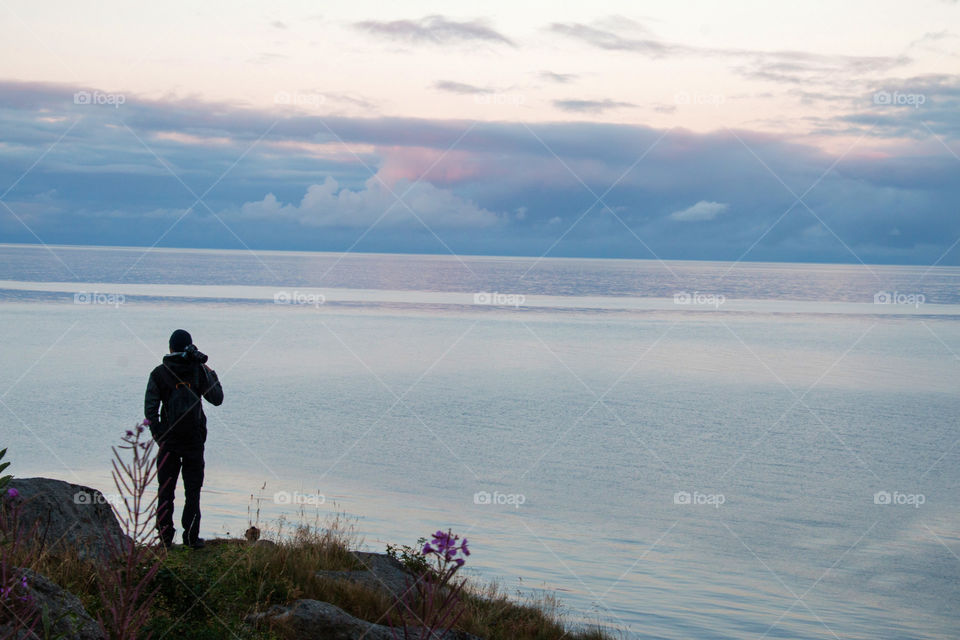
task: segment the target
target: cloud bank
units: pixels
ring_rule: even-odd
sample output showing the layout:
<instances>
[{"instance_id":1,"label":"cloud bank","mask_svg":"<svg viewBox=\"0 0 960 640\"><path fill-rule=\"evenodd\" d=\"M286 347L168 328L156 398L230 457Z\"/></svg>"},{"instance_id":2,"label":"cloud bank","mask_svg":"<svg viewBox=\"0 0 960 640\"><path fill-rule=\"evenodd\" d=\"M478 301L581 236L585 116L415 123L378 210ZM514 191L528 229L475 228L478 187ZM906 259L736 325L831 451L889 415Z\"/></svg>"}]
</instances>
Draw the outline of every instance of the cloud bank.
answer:
<instances>
[{"instance_id":1,"label":"cloud bank","mask_svg":"<svg viewBox=\"0 0 960 640\"><path fill-rule=\"evenodd\" d=\"M282 219L294 220L310 226L329 227L353 227L366 228L376 225L387 227L424 227L430 229L439 229L473 227L480 228L492 226L498 223L498 216L446 190L440 189L428 183L414 183L398 182L393 190L376 177L368 179L364 189L354 191L340 186L334 178L327 176L323 183L310 185L299 204L281 204L273 193L267 194L262 200L243 204L240 209L245 216L265 218L276 222Z\"/></svg>"},{"instance_id":2,"label":"cloud bank","mask_svg":"<svg viewBox=\"0 0 960 640\"><path fill-rule=\"evenodd\" d=\"M0 81L0 182L10 188L0 207L0 241L99 244L241 248L339 250L380 251L651 258L960 264L960 216L955 215L960 196L960 161L953 152L960 137L956 77L914 79L901 85L928 92L922 108L865 101L861 112L835 122L885 141L884 148L854 147L842 157L773 135L741 130L704 133L630 125L577 122L529 123L307 115L292 109L259 110L192 99L148 100L129 94L122 105L74 104L73 93L93 87Z\"/></svg>"}]
</instances>

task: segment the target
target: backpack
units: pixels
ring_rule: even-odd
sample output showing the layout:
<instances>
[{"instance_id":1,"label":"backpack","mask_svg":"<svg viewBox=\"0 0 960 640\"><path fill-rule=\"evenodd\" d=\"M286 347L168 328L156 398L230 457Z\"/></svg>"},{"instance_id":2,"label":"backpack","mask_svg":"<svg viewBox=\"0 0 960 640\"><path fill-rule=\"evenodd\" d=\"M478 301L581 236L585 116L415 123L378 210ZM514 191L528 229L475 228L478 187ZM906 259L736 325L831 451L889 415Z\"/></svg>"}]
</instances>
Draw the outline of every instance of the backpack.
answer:
<instances>
[{"instance_id":1,"label":"backpack","mask_svg":"<svg viewBox=\"0 0 960 640\"><path fill-rule=\"evenodd\" d=\"M160 430L164 433L162 437L177 440L190 440L192 435L203 426L202 399L202 392L200 385L199 364L193 378L189 380L179 378L164 366L162 370L171 394L163 401Z\"/></svg>"}]
</instances>

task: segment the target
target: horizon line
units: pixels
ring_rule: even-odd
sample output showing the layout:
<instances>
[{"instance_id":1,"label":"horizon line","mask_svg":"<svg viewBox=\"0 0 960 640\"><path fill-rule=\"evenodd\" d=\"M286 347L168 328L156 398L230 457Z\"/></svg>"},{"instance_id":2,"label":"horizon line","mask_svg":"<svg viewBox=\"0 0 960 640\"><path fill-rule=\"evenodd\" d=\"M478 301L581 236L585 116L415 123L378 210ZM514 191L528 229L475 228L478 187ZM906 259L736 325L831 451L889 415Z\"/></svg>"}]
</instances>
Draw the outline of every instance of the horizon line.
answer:
<instances>
[{"instance_id":1,"label":"horizon line","mask_svg":"<svg viewBox=\"0 0 960 640\"><path fill-rule=\"evenodd\" d=\"M261 254L320 254L370 256L411 256L431 258L481 258L538 261L550 260L648 262L737 264L744 263L756 265L813 265L866 268L875 267L913 267L929 269L956 268L960 265L897 262L877 263L865 263L861 261L835 262L788 260L758 260L745 258L734 260L683 258L631 258L596 256L563 256L475 253L427 253L396 251L356 251L281 249L223 248L211 247L174 247L164 246L68 244L0 242L0 248L25 248L83 250L88 249L111 250L140 250L146 253L159 252L203 252Z\"/></svg>"}]
</instances>

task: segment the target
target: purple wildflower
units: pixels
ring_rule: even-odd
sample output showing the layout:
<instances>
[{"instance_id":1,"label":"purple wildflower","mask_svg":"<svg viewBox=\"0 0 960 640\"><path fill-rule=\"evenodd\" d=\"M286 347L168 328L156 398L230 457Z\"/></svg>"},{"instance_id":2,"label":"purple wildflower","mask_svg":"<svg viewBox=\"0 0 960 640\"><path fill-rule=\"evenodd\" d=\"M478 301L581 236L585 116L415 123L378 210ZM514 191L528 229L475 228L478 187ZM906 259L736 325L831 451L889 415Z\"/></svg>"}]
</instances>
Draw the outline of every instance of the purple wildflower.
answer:
<instances>
[{"instance_id":1,"label":"purple wildflower","mask_svg":"<svg viewBox=\"0 0 960 640\"><path fill-rule=\"evenodd\" d=\"M459 536L454 535L450 532L438 531L432 535L432 541L424 546L423 552L425 555L430 554L435 554L441 558L445 563L456 562L457 566L462 566L464 562L462 558L456 558L461 553L465 556L469 556L470 552L465 538L458 546Z\"/></svg>"},{"instance_id":2,"label":"purple wildflower","mask_svg":"<svg viewBox=\"0 0 960 640\"><path fill-rule=\"evenodd\" d=\"M453 536L449 533L445 533L441 531L437 531L433 536L433 543L436 547L436 551L441 554L446 554L455 549L458 536Z\"/></svg>"},{"instance_id":3,"label":"purple wildflower","mask_svg":"<svg viewBox=\"0 0 960 640\"><path fill-rule=\"evenodd\" d=\"M428 568L423 578L410 587L401 599L401 603L419 620L430 637L446 637L446 632L452 628L465 611L465 606L460 596L465 583L455 578L456 574L465 564L466 560L458 555L469 556L466 538L460 542L460 537L449 531L437 530L422 548ZM405 637L410 637L406 621L401 619Z\"/></svg>"},{"instance_id":4,"label":"purple wildflower","mask_svg":"<svg viewBox=\"0 0 960 640\"><path fill-rule=\"evenodd\" d=\"M11 499L19 497L19 493L17 489L16 489L12 487L7 489L7 494L8 498L12 498Z\"/></svg>"}]
</instances>

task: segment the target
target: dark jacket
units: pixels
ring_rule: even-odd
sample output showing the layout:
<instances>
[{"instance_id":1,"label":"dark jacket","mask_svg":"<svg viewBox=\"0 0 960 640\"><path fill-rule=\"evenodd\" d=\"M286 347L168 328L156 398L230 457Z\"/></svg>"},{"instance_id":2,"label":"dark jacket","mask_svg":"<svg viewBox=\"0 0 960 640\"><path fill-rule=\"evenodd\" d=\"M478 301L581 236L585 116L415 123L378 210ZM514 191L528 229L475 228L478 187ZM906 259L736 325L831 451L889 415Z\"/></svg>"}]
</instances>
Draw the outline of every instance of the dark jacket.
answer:
<instances>
[{"instance_id":1,"label":"dark jacket","mask_svg":"<svg viewBox=\"0 0 960 640\"><path fill-rule=\"evenodd\" d=\"M200 391L202 397L215 406L221 405L223 401L223 391L216 372L189 358L183 353L175 353L164 356L162 364L158 366L151 372L145 393L144 416L150 423L151 434L160 445L172 449L191 449L203 446L207 437L206 418L201 405L200 412L201 423L190 428L167 432L169 418L165 415L166 403L178 382L189 382L191 387Z\"/></svg>"}]
</instances>

